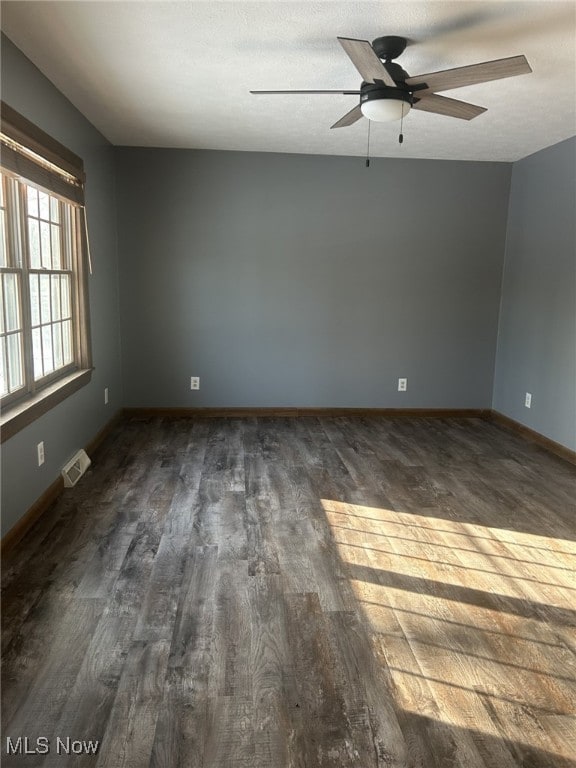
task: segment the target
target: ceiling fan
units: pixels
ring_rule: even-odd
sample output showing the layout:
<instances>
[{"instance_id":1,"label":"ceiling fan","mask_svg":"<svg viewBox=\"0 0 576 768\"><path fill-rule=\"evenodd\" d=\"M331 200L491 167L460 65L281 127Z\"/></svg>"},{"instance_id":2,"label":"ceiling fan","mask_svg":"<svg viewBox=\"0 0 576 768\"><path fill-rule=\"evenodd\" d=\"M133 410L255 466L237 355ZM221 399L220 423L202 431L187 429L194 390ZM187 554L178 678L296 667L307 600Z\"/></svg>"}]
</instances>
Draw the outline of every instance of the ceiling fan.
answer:
<instances>
[{"instance_id":1,"label":"ceiling fan","mask_svg":"<svg viewBox=\"0 0 576 768\"><path fill-rule=\"evenodd\" d=\"M250 91L251 94L326 94L331 93L360 96L359 103L330 127L339 128L350 126L364 116L373 121L385 122L403 118L411 108L466 120L470 120L485 112L486 108L451 98L440 96L438 92L533 72L525 56L521 55L412 77L398 64L393 61L405 51L408 39L398 36L386 36L375 39L371 45L368 41L339 37L337 38L363 79L360 90L268 90Z\"/></svg>"}]
</instances>

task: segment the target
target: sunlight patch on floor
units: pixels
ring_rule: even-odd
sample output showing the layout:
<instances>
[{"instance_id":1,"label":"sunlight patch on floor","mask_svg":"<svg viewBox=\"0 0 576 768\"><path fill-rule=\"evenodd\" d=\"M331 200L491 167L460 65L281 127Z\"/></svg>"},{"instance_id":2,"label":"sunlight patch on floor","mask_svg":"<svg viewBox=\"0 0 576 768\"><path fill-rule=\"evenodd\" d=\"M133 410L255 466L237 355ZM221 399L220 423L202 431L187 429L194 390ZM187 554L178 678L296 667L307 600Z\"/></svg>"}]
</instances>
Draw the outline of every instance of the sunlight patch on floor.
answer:
<instances>
[{"instance_id":1,"label":"sunlight patch on floor","mask_svg":"<svg viewBox=\"0 0 576 768\"><path fill-rule=\"evenodd\" d=\"M323 499L322 505L338 551L359 604L372 629L375 653L389 672L396 701L404 710L464 728L478 729L497 738L519 739L523 732L538 733L532 746L560 755L562 748L543 729L533 728L533 721L573 715L576 710L576 663L567 643L575 642L573 627L576 623L576 544L572 541L462 522L433 515L411 514Z\"/></svg>"},{"instance_id":2,"label":"sunlight patch on floor","mask_svg":"<svg viewBox=\"0 0 576 768\"><path fill-rule=\"evenodd\" d=\"M529 600L570 610L575 605L576 587L576 543L568 540L559 540L522 532L465 523L434 516L417 515L326 500L321 501L340 554L344 561L379 571L386 571L436 583L436 594L444 584L472 591L467 595L473 603L481 600L483 592L521 600Z\"/></svg>"}]
</instances>

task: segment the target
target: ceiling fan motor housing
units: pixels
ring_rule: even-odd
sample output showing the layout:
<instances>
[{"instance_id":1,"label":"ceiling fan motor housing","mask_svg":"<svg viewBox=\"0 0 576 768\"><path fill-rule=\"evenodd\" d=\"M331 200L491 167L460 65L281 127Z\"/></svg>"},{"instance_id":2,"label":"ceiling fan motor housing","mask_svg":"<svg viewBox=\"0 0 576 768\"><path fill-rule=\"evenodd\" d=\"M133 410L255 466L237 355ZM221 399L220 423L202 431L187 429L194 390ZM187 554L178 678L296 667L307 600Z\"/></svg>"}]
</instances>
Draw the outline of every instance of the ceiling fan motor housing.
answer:
<instances>
[{"instance_id":1,"label":"ceiling fan motor housing","mask_svg":"<svg viewBox=\"0 0 576 768\"><path fill-rule=\"evenodd\" d=\"M385 67L387 71L394 81L401 87L405 87L405 80L410 76L399 64L392 62L386 62Z\"/></svg>"},{"instance_id":2,"label":"ceiling fan motor housing","mask_svg":"<svg viewBox=\"0 0 576 768\"><path fill-rule=\"evenodd\" d=\"M413 101L411 92L400 88L393 88L375 83L368 83L364 82L361 86L360 105L366 102L375 100L388 99L406 102L412 106Z\"/></svg>"}]
</instances>

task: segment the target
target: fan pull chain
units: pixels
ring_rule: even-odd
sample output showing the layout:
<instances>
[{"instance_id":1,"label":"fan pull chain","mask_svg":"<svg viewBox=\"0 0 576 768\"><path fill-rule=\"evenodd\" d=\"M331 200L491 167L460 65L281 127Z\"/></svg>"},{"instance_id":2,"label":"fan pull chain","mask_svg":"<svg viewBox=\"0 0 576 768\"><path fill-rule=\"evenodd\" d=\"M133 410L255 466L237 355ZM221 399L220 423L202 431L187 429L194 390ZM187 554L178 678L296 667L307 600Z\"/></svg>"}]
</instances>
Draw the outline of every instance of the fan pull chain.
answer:
<instances>
[{"instance_id":1,"label":"fan pull chain","mask_svg":"<svg viewBox=\"0 0 576 768\"><path fill-rule=\"evenodd\" d=\"M399 143L402 144L404 139L403 134L403 124L404 108L404 104L402 104L401 120L401 124L399 138Z\"/></svg>"},{"instance_id":2,"label":"fan pull chain","mask_svg":"<svg viewBox=\"0 0 576 768\"><path fill-rule=\"evenodd\" d=\"M370 132L371 122L372 121L368 120L368 129L367 140L367 144L366 167L368 168L370 164Z\"/></svg>"}]
</instances>

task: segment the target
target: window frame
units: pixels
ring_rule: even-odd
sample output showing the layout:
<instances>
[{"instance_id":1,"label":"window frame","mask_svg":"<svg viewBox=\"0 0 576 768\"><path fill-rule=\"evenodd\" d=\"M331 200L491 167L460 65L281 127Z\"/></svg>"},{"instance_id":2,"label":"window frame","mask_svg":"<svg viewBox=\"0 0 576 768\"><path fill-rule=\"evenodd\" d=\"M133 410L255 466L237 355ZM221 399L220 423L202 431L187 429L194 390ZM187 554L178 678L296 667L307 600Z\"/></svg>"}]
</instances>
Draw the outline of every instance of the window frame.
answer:
<instances>
[{"instance_id":1,"label":"window frame","mask_svg":"<svg viewBox=\"0 0 576 768\"><path fill-rule=\"evenodd\" d=\"M88 279L90 263L87 237L83 187L85 179L82 160L1 101L2 135L2 148L9 156L9 162L4 163L0 157L0 170L8 179L4 188L7 226L6 241L9 251L6 265L1 272L18 272L22 335L21 347L24 387L6 395L2 400L2 412L0 416L1 443L8 439L89 382L91 378L92 366ZM70 289L73 361L35 380L32 347L32 317L30 299L30 275L44 271L32 268L29 256L27 190L26 185L37 188L59 199L60 215L70 219L70 241L66 245L71 260L66 269L56 270L52 264L48 274L71 274ZM55 323L51 317L50 328Z\"/></svg>"}]
</instances>

